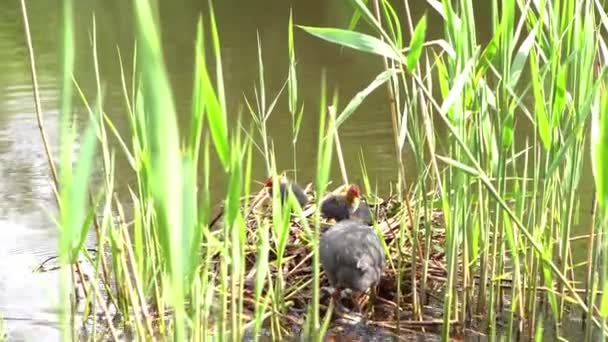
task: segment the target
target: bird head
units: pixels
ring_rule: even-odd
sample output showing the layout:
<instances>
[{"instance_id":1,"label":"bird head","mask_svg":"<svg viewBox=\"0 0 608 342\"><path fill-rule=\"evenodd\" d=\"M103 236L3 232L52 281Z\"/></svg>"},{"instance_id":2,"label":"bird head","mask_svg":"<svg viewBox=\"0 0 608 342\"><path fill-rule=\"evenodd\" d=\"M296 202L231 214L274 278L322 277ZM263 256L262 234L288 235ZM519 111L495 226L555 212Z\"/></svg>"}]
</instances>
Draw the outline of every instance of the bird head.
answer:
<instances>
[{"instance_id":1,"label":"bird head","mask_svg":"<svg viewBox=\"0 0 608 342\"><path fill-rule=\"evenodd\" d=\"M274 177L270 176L264 181L264 187L269 188L271 189L273 186L273 178ZM283 175L281 174L282 175L277 175L278 184L280 185L285 184L289 183L288 182L287 178Z\"/></svg>"},{"instance_id":2,"label":"bird head","mask_svg":"<svg viewBox=\"0 0 608 342\"><path fill-rule=\"evenodd\" d=\"M361 194L360 190L358 186L354 184L352 184L347 187L346 192L346 199L349 204L359 203L358 202L360 198Z\"/></svg>"},{"instance_id":3,"label":"bird head","mask_svg":"<svg viewBox=\"0 0 608 342\"><path fill-rule=\"evenodd\" d=\"M269 177L265 180L263 184L264 184L264 187L268 188L272 188L273 184L273 177L271 176Z\"/></svg>"}]
</instances>

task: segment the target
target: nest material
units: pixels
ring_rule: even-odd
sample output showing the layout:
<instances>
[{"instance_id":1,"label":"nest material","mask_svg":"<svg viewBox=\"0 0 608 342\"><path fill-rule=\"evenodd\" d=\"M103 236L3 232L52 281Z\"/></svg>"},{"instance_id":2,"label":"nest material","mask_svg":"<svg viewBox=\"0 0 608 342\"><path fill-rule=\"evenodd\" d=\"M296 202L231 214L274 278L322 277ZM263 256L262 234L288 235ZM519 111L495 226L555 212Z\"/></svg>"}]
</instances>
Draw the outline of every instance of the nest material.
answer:
<instances>
[{"instance_id":1,"label":"nest material","mask_svg":"<svg viewBox=\"0 0 608 342\"><path fill-rule=\"evenodd\" d=\"M374 310L368 322L383 328L395 329L398 320L402 329L427 330L441 324L441 313L436 308L442 305L424 305L420 316L415 317L412 312L413 281L424 304L430 303L444 283L446 275L444 250L437 246L442 246L445 239L442 214L434 211L429 219L419 214L417 258L415 267L411 264L412 248L412 224L404 205L393 196L369 204L383 238L388 247L387 266L378 287L376 302L372 303ZM286 250L283 257L282 272L286 307L283 316L285 324L293 328L302 326L307 308L312 297L312 250L310 241L312 234L310 227L314 227L314 216L316 204L313 198L302 210L309 224L303 224L298 217L292 216ZM254 310L254 295L256 264L256 248L258 240L257 226L263 220L271 220L271 201L264 188L250 198L247 219L246 276L243 295L246 308L252 314ZM276 246L271 243L269 258L269 271L272 279L278 279L278 272ZM426 285L425 291L421 291L423 256L428 253ZM431 241L429 251L424 250L426 224L431 224ZM321 306L324 312L329 305L330 297L327 293L321 292ZM320 221L321 234L333 224L330 222ZM328 288L329 284L323 272L321 278L321 288ZM397 284L400 275L401 295L398 297ZM305 190L310 197L310 183ZM405 231L401 235L402 224ZM213 223L219 220L219 214Z\"/></svg>"}]
</instances>

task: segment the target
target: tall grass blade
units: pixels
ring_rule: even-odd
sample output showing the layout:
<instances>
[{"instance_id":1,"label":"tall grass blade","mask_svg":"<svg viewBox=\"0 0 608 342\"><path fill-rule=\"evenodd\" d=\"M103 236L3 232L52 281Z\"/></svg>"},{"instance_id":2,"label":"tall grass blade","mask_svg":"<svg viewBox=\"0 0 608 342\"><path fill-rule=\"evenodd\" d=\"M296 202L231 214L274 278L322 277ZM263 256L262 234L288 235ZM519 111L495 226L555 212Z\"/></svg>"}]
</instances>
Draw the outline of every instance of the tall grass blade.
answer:
<instances>
[{"instance_id":1,"label":"tall grass blade","mask_svg":"<svg viewBox=\"0 0 608 342\"><path fill-rule=\"evenodd\" d=\"M202 70L205 66L204 39L204 34L202 16L200 16L197 25L197 31L195 45L195 62L194 80L192 102L192 110L190 140L188 146L189 150L189 154L194 162L195 168L198 164L198 160L200 151L200 143L203 130L205 107L205 98L203 92L202 85L203 79Z\"/></svg>"},{"instance_id":2,"label":"tall grass blade","mask_svg":"<svg viewBox=\"0 0 608 342\"><path fill-rule=\"evenodd\" d=\"M184 259L184 249L190 249L191 241L184 240L186 232L192 228L184 226L183 217L183 172L176 116L172 93L163 59L159 33L150 4L147 0L135 0L136 23L142 75L142 93L145 106L147 139L150 167L147 171L147 185L154 200L155 211L158 218L157 230L160 244L164 254L171 281L170 302L175 310L174 322L176 338L180 340L185 338L184 292L189 286L184 286L184 279L187 275L186 261Z\"/></svg>"},{"instance_id":3,"label":"tall grass blade","mask_svg":"<svg viewBox=\"0 0 608 342\"><path fill-rule=\"evenodd\" d=\"M226 115L223 109L220 101L212 85L206 65L204 63L196 65L200 67L199 72L201 83L201 96L205 105L205 110L210 132L216 152L221 163L225 170L228 170L230 157L229 153L228 128Z\"/></svg>"},{"instance_id":4,"label":"tall grass blade","mask_svg":"<svg viewBox=\"0 0 608 342\"><path fill-rule=\"evenodd\" d=\"M551 135L550 126L545 107L543 85L540 83L541 77L538 70L536 55L532 54L530 59L531 79L535 103L535 114L538 127L538 132L544 147L547 151L551 145Z\"/></svg>"},{"instance_id":5,"label":"tall grass blade","mask_svg":"<svg viewBox=\"0 0 608 342\"><path fill-rule=\"evenodd\" d=\"M289 110L292 115L297 112L298 102L298 85L296 68L295 51L295 47L293 33L293 11L290 9L289 21L288 26L288 42L289 64L288 90L289 104Z\"/></svg>"}]
</instances>

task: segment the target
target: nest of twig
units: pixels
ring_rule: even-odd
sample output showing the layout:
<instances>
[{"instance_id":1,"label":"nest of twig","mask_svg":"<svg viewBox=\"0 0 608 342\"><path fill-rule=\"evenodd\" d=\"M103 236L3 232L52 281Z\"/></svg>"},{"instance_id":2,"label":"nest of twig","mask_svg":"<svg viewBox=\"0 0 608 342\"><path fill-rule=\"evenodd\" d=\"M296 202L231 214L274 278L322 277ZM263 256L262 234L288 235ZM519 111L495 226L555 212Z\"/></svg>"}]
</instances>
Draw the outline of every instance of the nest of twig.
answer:
<instances>
[{"instance_id":1,"label":"nest of twig","mask_svg":"<svg viewBox=\"0 0 608 342\"><path fill-rule=\"evenodd\" d=\"M376 302L370 303L374 309L366 322L385 328L396 329L399 321L399 328L412 331L441 326L441 314L438 309L441 304L431 299L440 300L435 295L443 285L447 273L445 269L445 255L442 247L445 238L442 213L434 211L430 218L418 213L408 213L407 206L394 196L368 203L374 215L377 226L388 248L387 265L377 291ZM310 184L305 188L310 201L303 210L307 225L293 214L291 218L287 246L283 257L282 272L286 307L282 321L292 329L301 327L304 322L304 315L312 297L312 287L311 282L313 275L311 237L316 207L315 196L310 190ZM253 313L256 264L256 248L258 240L257 228L262 220L272 221L270 200L264 188L249 198L250 207L246 211L247 236L246 275L244 290L246 309ZM275 246L271 245L269 260L269 271L272 279L278 279L279 273ZM418 239L416 257L416 263L412 264L413 247L412 232L412 220L418 223ZM412 312L414 285L421 301L422 312L418 315ZM330 296L322 290L321 295L321 309L326 310L330 301ZM429 248L425 248L427 225L431 225L431 234ZM427 254L426 271L426 280L422 289L423 259ZM332 226L332 222L320 221L321 234ZM321 287L330 287L326 277L321 273ZM216 223L221 216L221 212L214 221ZM400 285L400 295L398 291L398 281Z\"/></svg>"}]
</instances>

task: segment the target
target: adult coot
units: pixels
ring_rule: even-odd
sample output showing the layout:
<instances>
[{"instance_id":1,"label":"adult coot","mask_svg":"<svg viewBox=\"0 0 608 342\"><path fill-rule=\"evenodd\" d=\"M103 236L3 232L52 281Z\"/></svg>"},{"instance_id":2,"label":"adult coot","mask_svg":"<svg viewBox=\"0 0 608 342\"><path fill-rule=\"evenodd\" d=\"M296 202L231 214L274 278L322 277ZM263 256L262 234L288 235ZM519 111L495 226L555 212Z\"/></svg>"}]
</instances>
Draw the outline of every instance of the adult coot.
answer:
<instances>
[{"instance_id":1,"label":"adult coot","mask_svg":"<svg viewBox=\"0 0 608 342\"><path fill-rule=\"evenodd\" d=\"M342 191L336 194L331 194L324 199L321 204L321 214L327 219L335 219L337 222L348 219L355 219L367 225L372 225L372 216L368 205L360 200L361 193L359 188L356 184L351 184L343 189Z\"/></svg>"},{"instance_id":2,"label":"adult coot","mask_svg":"<svg viewBox=\"0 0 608 342\"><path fill-rule=\"evenodd\" d=\"M321 263L330 284L334 288L333 299L338 303L341 290L349 289L360 294L372 288L372 296L375 296L375 287L379 283L385 266L385 254L380 240L372 228L357 220L347 219L337 223L322 235L320 241L320 257Z\"/></svg>"}]
</instances>

